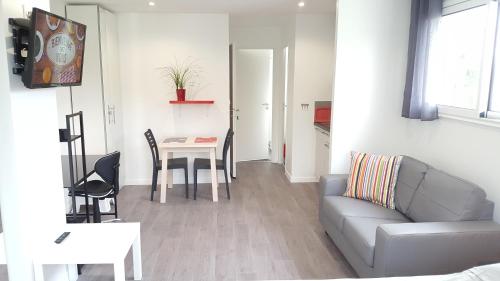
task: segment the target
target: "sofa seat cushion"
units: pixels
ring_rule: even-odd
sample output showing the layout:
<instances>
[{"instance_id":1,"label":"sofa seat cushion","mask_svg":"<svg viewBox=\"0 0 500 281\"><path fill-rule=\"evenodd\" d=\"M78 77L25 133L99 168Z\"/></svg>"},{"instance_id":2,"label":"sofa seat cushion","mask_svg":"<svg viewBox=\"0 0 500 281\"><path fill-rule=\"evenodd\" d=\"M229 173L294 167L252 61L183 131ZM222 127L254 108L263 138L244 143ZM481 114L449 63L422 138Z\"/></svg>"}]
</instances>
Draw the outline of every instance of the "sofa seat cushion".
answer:
<instances>
[{"instance_id":1,"label":"sofa seat cushion","mask_svg":"<svg viewBox=\"0 0 500 281\"><path fill-rule=\"evenodd\" d=\"M416 192L409 208L408 215L411 219L417 222L435 222L476 220L480 218L486 204L486 194L481 188L476 185L432 168L427 171L427 172L421 185Z\"/></svg>"},{"instance_id":2,"label":"sofa seat cushion","mask_svg":"<svg viewBox=\"0 0 500 281\"><path fill-rule=\"evenodd\" d=\"M407 219L396 220L392 219L373 218L355 217L347 217L345 220L344 227L342 232L344 237L348 241L358 254L368 266L373 267L374 263L374 253L376 238L376 233L377 227L384 224L407 223Z\"/></svg>"},{"instance_id":3,"label":"sofa seat cushion","mask_svg":"<svg viewBox=\"0 0 500 281\"><path fill-rule=\"evenodd\" d=\"M347 217L356 217L371 218L404 221L408 221L408 219L402 214L395 210L389 209L363 200L339 196L327 196L323 198L323 211L326 217L328 217L338 230L342 231L344 226L344 222Z\"/></svg>"}]
</instances>

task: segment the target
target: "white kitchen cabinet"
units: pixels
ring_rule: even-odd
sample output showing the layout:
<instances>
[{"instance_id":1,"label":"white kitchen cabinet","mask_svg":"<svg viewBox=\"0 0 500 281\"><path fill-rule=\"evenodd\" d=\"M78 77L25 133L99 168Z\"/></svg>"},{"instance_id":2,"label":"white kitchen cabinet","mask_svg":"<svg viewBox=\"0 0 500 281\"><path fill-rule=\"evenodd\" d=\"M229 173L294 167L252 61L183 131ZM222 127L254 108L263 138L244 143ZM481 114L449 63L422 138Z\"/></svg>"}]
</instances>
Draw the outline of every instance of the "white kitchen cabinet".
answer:
<instances>
[{"instance_id":1,"label":"white kitchen cabinet","mask_svg":"<svg viewBox=\"0 0 500 281\"><path fill-rule=\"evenodd\" d=\"M330 133L320 128L316 127L316 140L315 159L316 157L315 166L315 174L318 180L320 176L330 174Z\"/></svg>"},{"instance_id":2,"label":"white kitchen cabinet","mask_svg":"<svg viewBox=\"0 0 500 281\"><path fill-rule=\"evenodd\" d=\"M85 24L87 27L83 68L82 85L71 87L71 106L73 112L83 111L84 121L85 145L87 155L109 153L122 148L121 104L119 68L118 37L116 16L110 12L96 5L67 5L66 10L66 18ZM62 112L59 114L67 114L70 112Z\"/></svg>"}]
</instances>

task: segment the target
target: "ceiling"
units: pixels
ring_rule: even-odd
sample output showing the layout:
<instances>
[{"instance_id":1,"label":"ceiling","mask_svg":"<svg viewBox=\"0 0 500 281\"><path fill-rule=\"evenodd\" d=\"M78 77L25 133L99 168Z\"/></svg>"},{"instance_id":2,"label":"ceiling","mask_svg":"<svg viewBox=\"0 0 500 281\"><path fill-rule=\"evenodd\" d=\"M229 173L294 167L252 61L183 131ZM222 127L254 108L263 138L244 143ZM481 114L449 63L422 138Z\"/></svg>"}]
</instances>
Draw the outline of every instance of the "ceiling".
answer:
<instances>
[{"instance_id":1,"label":"ceiling","mask_svg":"<svg viewBox=\"0 0 500 281\"><path fill-rule=\"evenodd\" d=\"M114 12L160 12L183 13L228 13L233 15L248 14L280 14L303 13L331 13L335 11L335 0L303 0L306 4L304 8L299 8L297 4L300 0L67 0L68 3L93 4L99 4L108 9ZM156 6L150 7L148 4L149 1L154 1Z\"/></svg>"}]
</instances>

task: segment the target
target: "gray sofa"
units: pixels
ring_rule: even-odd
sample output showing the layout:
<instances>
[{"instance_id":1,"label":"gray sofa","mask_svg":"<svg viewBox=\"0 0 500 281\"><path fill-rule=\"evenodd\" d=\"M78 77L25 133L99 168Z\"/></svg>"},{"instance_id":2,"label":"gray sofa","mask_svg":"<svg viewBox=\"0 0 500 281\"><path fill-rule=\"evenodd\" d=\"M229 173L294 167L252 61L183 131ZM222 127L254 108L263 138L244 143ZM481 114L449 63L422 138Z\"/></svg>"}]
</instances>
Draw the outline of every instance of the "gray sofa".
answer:
<instances>
[{"instance_id":1,"label":"gray sofa","mask_svg":"<svg viewBox=\"0 0 500 281\"><path fill-rule=\"evenodd\" d=\"M500 261L500 225L492 221L494 207L494 203L486 199L486 193L478 186L437 170L422 162L405 156L402 161L395 190L395 198L396 210L384 208L367 201L349 198L342 196L346 188L348 175L331 175L320 178L320 202L319 219L327 233L341 251L360 277L376 277L445 274L461 271L476 266Z\"/></svg>"}]
</instances>

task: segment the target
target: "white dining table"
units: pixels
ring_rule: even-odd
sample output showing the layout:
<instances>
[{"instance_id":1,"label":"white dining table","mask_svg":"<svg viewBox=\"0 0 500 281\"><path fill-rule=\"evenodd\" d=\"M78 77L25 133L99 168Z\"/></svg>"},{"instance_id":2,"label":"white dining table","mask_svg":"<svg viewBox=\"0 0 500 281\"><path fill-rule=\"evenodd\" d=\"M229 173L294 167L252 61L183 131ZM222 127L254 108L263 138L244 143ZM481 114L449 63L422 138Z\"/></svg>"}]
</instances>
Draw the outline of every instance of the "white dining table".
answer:
<instances>
[{"instance_id":1,"label":"white dining table","mask_svg":"<svg viewBox=\"0 0 500 281\"><path fill-rule=\"evenodd\" d=\"M209 154L211 170L212 198L214 203L218 201L218 186L216 166L216 149L218 145L218 139L215 137L211 138L211 141L198 141L201 139L208 139L201 137L176 137L174 138L168 138L163 141L158 146L161 152L162 160L160 200L160 203L166 203L166 192L167 188L173 188L173 171L167 169L168 165L168 159L173 159L173 153L195 153L204 152Z\"/></svg>"}]
</instances>

